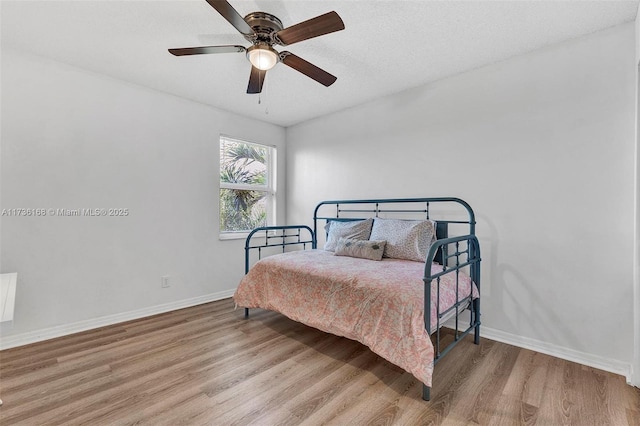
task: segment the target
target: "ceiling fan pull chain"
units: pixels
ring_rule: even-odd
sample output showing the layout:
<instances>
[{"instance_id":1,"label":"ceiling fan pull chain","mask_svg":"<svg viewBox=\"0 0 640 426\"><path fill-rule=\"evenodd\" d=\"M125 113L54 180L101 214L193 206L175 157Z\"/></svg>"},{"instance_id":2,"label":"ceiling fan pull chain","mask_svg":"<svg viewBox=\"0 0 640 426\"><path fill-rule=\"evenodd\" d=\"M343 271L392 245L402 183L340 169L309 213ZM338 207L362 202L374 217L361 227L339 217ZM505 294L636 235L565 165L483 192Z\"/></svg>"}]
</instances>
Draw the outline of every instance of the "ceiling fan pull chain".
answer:
<instances>
[{"instance_id":1,"label":"ceiling fan pull chain","mask_svg":"<svg viewBox=\"0 0 640 426\"><path fill-rule=\"evenodd\" d=\"M269 114L268 107L268 96L269 98L268 89L268 84L266 81L266 74L265 76L264 87L263 93L262 91L261 95L264 94L265 98L265 115L267 115Z\"/></svg>"}]
</instances>

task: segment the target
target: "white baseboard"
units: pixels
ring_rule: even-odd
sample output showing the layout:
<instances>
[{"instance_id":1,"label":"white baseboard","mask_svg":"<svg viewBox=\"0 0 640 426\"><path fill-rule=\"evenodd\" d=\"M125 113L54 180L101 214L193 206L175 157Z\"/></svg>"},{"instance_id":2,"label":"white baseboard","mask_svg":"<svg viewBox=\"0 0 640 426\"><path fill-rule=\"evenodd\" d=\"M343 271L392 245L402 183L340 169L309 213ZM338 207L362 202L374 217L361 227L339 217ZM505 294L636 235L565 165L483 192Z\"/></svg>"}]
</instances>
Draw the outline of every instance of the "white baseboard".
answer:
<instances>
[{"instance_id":1,"label":"white baseboard","mask_svg":"<svg viewBox=\"0 0 640 426\"><path fill-rule=\"evenodd\" d=\"M632 364L630 363L603 357L567 348L534 339L507 333L502 331L481 326L480 331L481 337L542 353L562 359L574 362L612 373L624 376L628 384L632 384Z\"/></svg>"},{"instance_id":2,"label":"white baseboard","mask_svg":"<svg viewBox=\"0 0 640 426\"><path fill-rule=\"evenodd\" d=\"M198 305L230 297L234 294L235 289L233 289L197 297L145 308L133 311L110 315L78 322L5 337L0 336L0 350L21 346L71 334L111 325L140 318Z\"/></svg>"}]
</instances>

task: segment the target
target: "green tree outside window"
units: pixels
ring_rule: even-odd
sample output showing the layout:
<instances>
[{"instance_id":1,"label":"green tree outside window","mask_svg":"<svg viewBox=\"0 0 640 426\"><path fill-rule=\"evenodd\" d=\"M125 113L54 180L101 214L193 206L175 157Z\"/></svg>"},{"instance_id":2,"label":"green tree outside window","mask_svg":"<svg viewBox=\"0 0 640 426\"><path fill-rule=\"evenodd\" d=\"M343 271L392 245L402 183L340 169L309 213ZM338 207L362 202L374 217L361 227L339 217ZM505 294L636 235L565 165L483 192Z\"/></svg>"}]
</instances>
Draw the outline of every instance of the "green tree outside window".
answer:
<instances>
[{"instance_id":1,"label":"green tree outside window","mask_svg":"<svg viewBox=\"0 0 640 426\"><path fill-rule=\"evenodd\" d=\"M270 169L271 147L221 137L220 142L220 229L222 233L235 232L245 232L260 226L268 225L269 199L271 194Z\"/></svg>"}]
</instances>

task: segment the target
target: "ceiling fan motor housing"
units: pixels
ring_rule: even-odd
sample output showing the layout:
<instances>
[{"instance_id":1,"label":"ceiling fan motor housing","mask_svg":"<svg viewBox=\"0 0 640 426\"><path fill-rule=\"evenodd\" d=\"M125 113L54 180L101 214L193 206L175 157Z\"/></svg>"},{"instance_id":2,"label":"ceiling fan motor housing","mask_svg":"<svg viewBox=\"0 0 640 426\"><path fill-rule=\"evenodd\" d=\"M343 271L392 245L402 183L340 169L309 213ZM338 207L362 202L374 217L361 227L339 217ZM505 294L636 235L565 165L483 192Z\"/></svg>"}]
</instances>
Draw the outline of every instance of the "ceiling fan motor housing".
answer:
<instances>
[{"instance_id":1,"label":"ceiling fan motor housing","mask_svg":"<svg viewBox=\"0 0 640 426\"><path fill-rule=\"evenodd\" d=\"M271 45L278 43L275 33L283 29L283 24L277 17L271 14L263 12L252 12L245 16L244 19L249 26L254 30L255 35L245 35L245 38L252 43L261 42Z\"/></svg>"}]
</instances>

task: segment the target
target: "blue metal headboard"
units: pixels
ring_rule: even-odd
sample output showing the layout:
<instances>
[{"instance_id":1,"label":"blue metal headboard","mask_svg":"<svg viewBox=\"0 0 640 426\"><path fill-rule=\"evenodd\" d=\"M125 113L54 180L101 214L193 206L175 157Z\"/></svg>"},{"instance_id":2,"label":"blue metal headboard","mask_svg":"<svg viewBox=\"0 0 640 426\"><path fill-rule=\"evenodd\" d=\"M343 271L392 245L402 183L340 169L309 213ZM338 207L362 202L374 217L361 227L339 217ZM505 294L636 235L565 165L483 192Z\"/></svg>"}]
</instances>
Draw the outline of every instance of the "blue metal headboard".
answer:
<instances>
[{"instance_id":1,"label":"blue metal headboard","mask_svg":"<svg viewBox=\"0 0 640 426\"><path fill-rule=\"evenodd\" d=\"M317 247L317 242L319 227L318 221L349 221L365 219L371 217L378 217L382 214L412 214L416 218L430 219L436 221L436 235L438 239L449 238L449 224L456 224L468 225L467 235L475 235L475 215L469 204L459 198L449 197L435 197L431 198L407 198L385 199L343 200L321 201L314 210L314 236L315 244L313 248ZM468 220L455 220L431 217L432 207L436 204L440 205L444 203L455 204L464 208L468 215ZM438 252L434 258L435 262L442 262L442 253ZM357 214L357 216L344 216L348 214Z\"/></svg>"}]
</instances>

